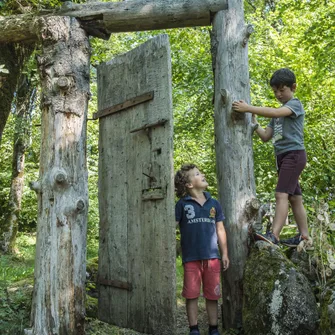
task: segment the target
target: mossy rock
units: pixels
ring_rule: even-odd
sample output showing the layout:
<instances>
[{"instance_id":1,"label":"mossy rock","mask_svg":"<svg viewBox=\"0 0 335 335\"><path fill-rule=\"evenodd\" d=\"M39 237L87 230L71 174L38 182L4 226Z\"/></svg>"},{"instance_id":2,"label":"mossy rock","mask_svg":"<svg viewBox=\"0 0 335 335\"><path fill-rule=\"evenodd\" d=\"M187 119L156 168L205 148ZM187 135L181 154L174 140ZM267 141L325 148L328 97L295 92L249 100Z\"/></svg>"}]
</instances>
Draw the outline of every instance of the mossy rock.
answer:
<instances>
[{"instance_id":1,"label":"mossy rock","mask_svg":"<svg viewBox=\"0 0 335 335\"><path fill-rule=\"evenodd\" d=\"M299 272L292 262L285 256L279 247L260 241L255 244L246 263L243 284L244 297L243 306L243 327L245 335L308 335L316 334L319 316L316 301L310 284L305 276Z\"/></svg>"}]
</instances>

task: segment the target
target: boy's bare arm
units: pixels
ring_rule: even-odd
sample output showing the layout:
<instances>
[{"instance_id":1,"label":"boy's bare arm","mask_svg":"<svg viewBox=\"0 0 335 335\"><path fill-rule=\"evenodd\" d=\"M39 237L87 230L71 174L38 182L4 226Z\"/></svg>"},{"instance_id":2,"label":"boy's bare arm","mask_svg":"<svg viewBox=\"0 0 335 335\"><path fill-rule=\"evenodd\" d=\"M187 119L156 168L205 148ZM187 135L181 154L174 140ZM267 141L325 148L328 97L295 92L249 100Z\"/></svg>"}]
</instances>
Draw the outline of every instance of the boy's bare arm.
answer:
<instances>
[{"instance_id":1,"label":"boy's bare arm","mask_svg":"<svg viewBox=\"0 0 335 335\"><path fill-rule=\"evenodd\" d=\"M289 108L285 107L276 108L266 107L258 107L247 104L245 101L241 100L233 102L232 107L234 111L242 113L249 112L258 115L270 118L275 118L288 116L292 114L292 112Z\"/></svg>"},{"instance_id":2,"label":"boy's bare arm","mask_svg":"<svg viewBox=\"0 0 335 335\"><path fill-rule=\"evenodd\" d=\"M258 126L255 131L262 141L265 142L269 141L272 138L273 134L273 129L270 127L266 127L265 129L259 126Z\"/></svg>"},{"instance_id":3,"label":"boy's bare arm","mask_svg":"<svg viewBox=\"0 0 335 335\"><path fill-rule=\"evenodd\" d=\"M252 122L253 128L259 137L260 137L263 142L267 142L268 141L272 138L273 134L273 129L270 127L265 128L265 129L261 127L260 126L258 122L255 114L252 114Z\"/></svg>"},{"instance_id":4,"label":"boy's bare arm","mask_svg":"<svg viewBox=\"0 0 335 335\"><path fill-rule=\"evenodd\" d=\"M228 269L229 265L228 249L227 245L227 241L226 232L224 226L223 221L220 221L216 223L216 227L218 239L218 241L222 256L223 269L224 271Z\"/></svg>"}]
</instances>

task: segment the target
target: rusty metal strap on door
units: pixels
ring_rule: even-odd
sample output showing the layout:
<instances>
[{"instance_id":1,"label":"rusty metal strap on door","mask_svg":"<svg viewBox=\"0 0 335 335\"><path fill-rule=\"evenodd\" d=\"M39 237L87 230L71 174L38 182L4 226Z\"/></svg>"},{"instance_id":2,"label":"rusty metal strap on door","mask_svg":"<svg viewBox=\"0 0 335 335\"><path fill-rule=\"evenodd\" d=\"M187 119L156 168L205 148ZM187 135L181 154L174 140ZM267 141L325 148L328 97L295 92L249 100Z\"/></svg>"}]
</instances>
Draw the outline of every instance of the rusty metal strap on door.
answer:
<instances>
[{"instance_id":1,"label":"rusty metal strap on door","mask_svg":"<svg viewBox=\"0 0 335 335\"><path fill-rule=\"evenodd\" d=\"M132 133L137 132L143 130L147 130L147 129L159 126L161 126L165 125L166 121L167 122L169 121L166 119L161 119L157 121L152 123L146 124L138 128L131 130L130 133Z\"/></svg>"},{"instance_id":2,"label":"rusty metal strap on door","mask_svg":"<svg viewBox=\"0 0 335 335\"><path fill-rule=\"evenodd\" d=\"M117 280L109 280L101 278L98 278L97 283L101 285L115 287L115 288L124 289L130 291L132 291L132 287L131 283L121 281Z\"/></svg>"},{"instance_id":3,"label":"rusty metal strap on door","mask_svg":"<svg viewBox=\"0 0 335 335\"><path fill-rule=\"evenodd\" d=\"M153 99L154 97L154 91L151 91L136 97L134 97L119 104L112 106L109 107L99 111L98 112L93 114L93 119L95 120L102 117L118 112L145 102Z\"/></svg>"}]
</instances>

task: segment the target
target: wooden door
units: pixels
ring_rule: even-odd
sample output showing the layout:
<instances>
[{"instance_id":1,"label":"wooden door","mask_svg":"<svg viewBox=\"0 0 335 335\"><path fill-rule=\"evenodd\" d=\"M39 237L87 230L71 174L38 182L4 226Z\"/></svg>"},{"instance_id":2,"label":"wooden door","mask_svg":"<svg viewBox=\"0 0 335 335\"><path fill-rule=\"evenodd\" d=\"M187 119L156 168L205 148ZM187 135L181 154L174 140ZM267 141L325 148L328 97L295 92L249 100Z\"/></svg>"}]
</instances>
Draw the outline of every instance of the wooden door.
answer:
<instances>
[{"instance_id":1,"label":"wooden door","mask_svg":"<svg viewBox=\"0 0 335 335\"><path fill-rule=\"evenodd\" d=\"M175 295L175 232L173 166L173 132L170 47L167 35L159 35L128 53L121 55L98 67L98 112L94 117L99 119L99 191L100 235L98 281L99 285L99 304L98 311L99 319L112 324L150 334L174 335L176 302Z\"/></svg>"}]
</instances>

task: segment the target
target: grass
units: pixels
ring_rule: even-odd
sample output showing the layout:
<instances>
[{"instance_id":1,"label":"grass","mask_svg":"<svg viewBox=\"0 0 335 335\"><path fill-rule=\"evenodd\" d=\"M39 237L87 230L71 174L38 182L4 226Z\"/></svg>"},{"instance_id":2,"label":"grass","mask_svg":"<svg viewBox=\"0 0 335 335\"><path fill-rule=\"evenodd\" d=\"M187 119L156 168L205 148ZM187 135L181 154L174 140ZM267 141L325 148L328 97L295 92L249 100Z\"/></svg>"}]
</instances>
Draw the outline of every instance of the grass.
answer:
<instances>
[{"instance_id":1,"label":"grass","mask_svg":"<svg viewBox=\"0 0 335 335\"><path fill-rule=\"evenodd\" d=\"M15 282L28 277L33 274L34 270L35 246L35 235L27 235L19 234L18 236L17 243L19 247L14 255L1 255L0 260L0 286L3 286L11 282Z\"/></svg>"},{"instance_id":2,"label":"grass","mask_svg":"<svg viewBox=\"0 0 335 335\"><path fill-rule=\"evenodd\" d=\"M19 234L17 240L17 247L15 255L1 255L0 260L0 335L19 335L23 334L23 329L29 328L29 323L31 304L31 297L33 286L33 278L35 254L35 234ZM313 255L320 260L319 265L320 280L325 286L332 277L335 271L335 227L334 216L328 216L329 208L325 205L320 206L315 208L315 214L314 219L309 221L310 230L314 241L315 248ZM89 297L87 304L86 334L91 335L141 335L133 330L119 328L100 321L95 318L96 313L97 299ZM187 320L184 300L181 295L183 283L183 271L181 258L177 256L176 268L177 335L184 335L188 334ZM93 272L97 273L97 264L98 242L96 239L88 242L87 254L88 256L87 267ZM207 321L204 298L199 298L199 324L203 333L207 331ZM295 226L289 225L284 227L283 232L283 236L293 236L296 230ZM233 330L230 332L221 334L235 334Z\"/></svg>"},{"instance_id":3,"label":"grass","mask_svg":"<svg viewBox=\"0 0 335 335\"><path fill-rule=\"evenodd\" d=\"M29 323L29 319L31 304L31 296L33 281L35 246L35 239L34 235L27 235L19 234L18 239L18 243L19 247L16 251L16 255L1 255L0 260L0 334L20 335L23 334L23 330Z\"/></svg>"},{"instance_id":4,"label":"grass","mask_svg":"<svg viewBox=\"0 0 335 335\"><path fill-rule=\"evenodd\" d=\"M33 289L33 281L36 234L19 234L17 240L17 245L15 255L1 255L0 260L0 335L22 335L24 329L29 328L29 324L31 304L31 297ZM86 320L86 334L91 335L132 335L141 334L132 330L120 328L100 321L95 318L97 299L88 297L87 302L87 308L88 316ZM176 284L177 316L177 335L184 335L188 334L187 320L184 300L181 295L183 283L183 271L181 258L177 256L176 265ZM87 267L91 271L96 273L97 269L97 261L98 243L89 243L87 254L88 254ZM205 307L204 299L199 298L199 319L205 330L207 327Z\"/></svg>"}]
</instances>

